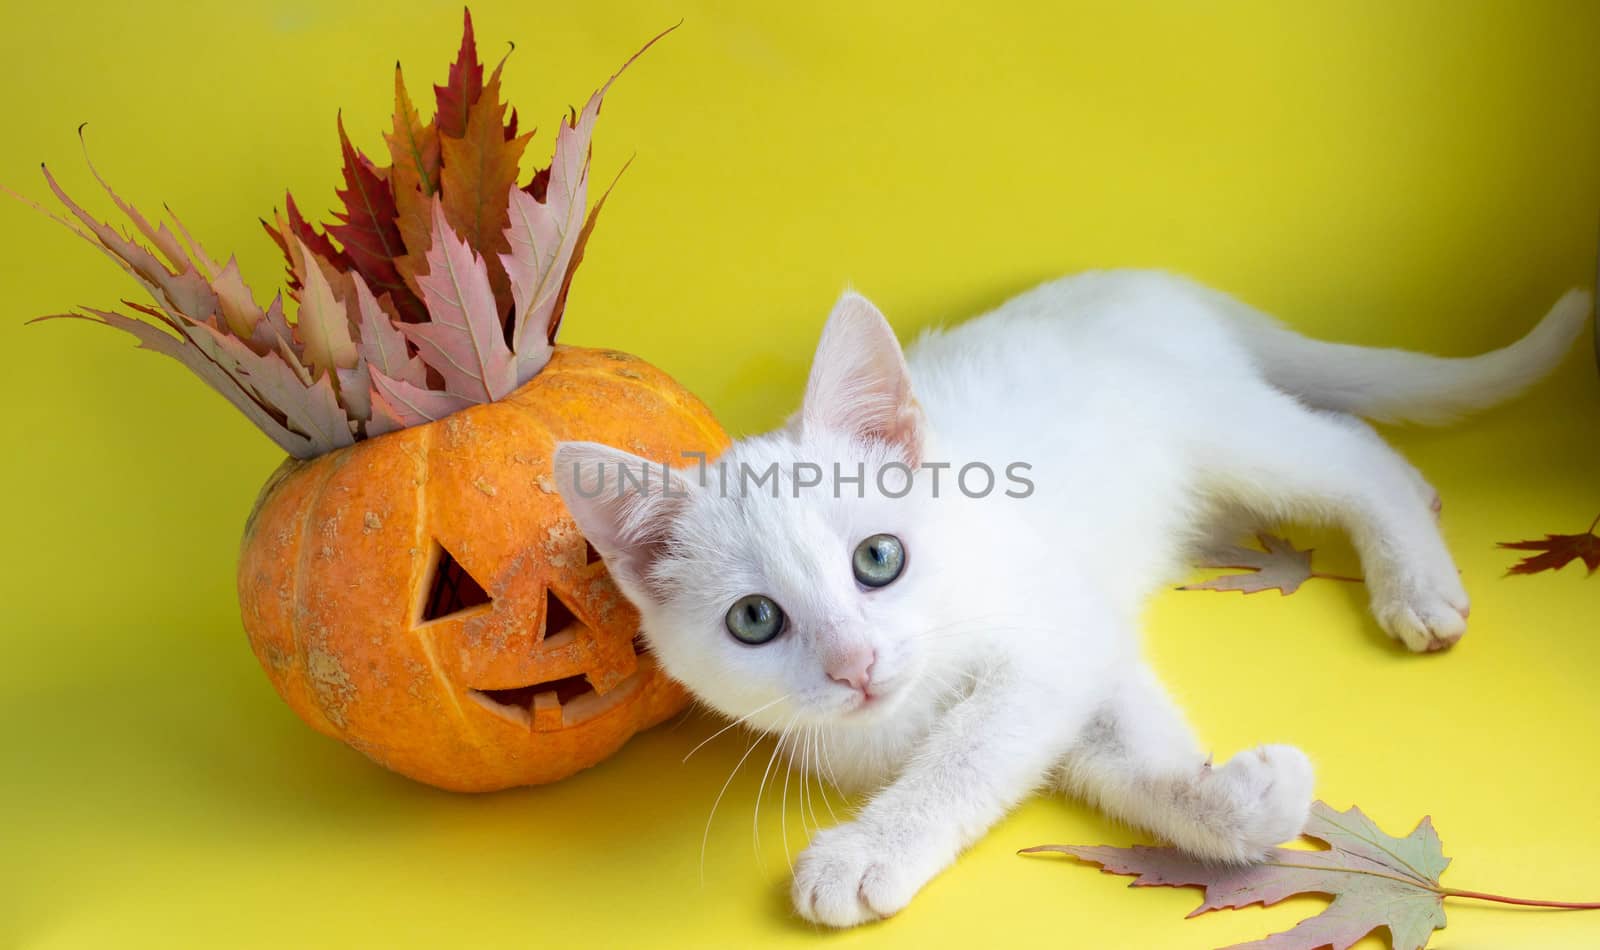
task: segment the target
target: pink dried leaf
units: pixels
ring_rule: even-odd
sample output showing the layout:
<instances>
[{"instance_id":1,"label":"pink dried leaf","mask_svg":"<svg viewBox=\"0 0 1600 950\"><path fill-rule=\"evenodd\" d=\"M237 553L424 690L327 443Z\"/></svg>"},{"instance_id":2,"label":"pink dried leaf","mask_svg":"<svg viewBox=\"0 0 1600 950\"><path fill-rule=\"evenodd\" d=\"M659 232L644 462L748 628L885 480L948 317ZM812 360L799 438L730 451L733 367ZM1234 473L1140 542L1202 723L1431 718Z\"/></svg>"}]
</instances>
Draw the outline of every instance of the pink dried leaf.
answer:
<instances>
[{"instance_id":1,"label":"pink dried leaf","mask_svg":"<svg viewBox=\"0 0 1600 950\"><path fill-rule=\"evenodd\" d=\"M1258 941L1237 945L1231 950L1311 950L1322 947L1344 950L1375 930L1387 927L1394 950L1420 950L1446 922L1442 902L1446 892L1438 882L1448 863L1430 821L1425 818L1406 838L1396 838L1383 832L1356 807L1341 814L1322 802L1315 802L1304 834L1330 846L1324 851L1274 848L1262 862L1251 865L1219 865L1191 857L1172 848L1139 846L1133 848L1048 846L1026 849L1023 853L1060 852L1100 866L1105 872L1136 876L1131 886L1195 886L1205 888L1204 900L1189 916L1225 908L1240 908L1255 904L1268 906L1299 894L1323 894L1334 898L1325 910L1290 929Z\"/></svg>"},{"instance_id":2,"label":"pink dried leaf","mask_svg":"<svg viewBox=\"0 0 1600 950\"><path fill-rule=\"evenodd\" d=\"M359 275L353 275L356 307L359 317L357 351L362 360L393 379L403 380L426 389L426 366L419 357L412 353L404 335L396 327L397 320L384 310L380 302Z\"/></svg>"},{"instance_id":3,"label":"pink dried leaf","mask_svg":"<svg viewBox=\"0 0 1600 950\"><path fill-rule=\"evenodd\" d=\"M552 194L548 202L540 202L514 185L510 189L509 207L510 225L504 233L512 251L500 257L511 283L514 306L513 337L519 383L531 379L548 361L551 351L548 334L559 295L582 225L586 199L586 181L578 181L575 195Z\"/></svg>"},{"instance_id":4,"label":"pink dried leaf","mask_svg":"<svg viewBox=\"0 0 1600 950\"><path fill-rule=\"evenodd\" d=\"M430 271L417 279L430 315L429 323L403 324L398 327L417 348L421 359L443 377L446 392L474 404L502 398L517 387L516 363L506 341L485 264L465 241L461 240L446 221L441 203L434 197L432 244L427 256Z\"/></svg>"},{"instance_id":5,"label":"pink dried leaf","mask_svg":"<svg viewBox=\"0 0 1600 950\"><path fill-rule=\"evenodd\" d=\"M375 388L370 388L368 393L372 417L365 423L365 433L367 438L373 438L405 428L405 424L400 417L399 411L392 406Z\"/></svg>"},{"instance_id":6,"label":"pink dried leaf","mask_svg":"<svg viewBox=\"0 0 1600 950\"><path fill-rule=\"evenodd\" d=\"M281 291L273 300L264 312L263 317L256 325L251 338L252 345L261 353L275 348L293 355L293 362L303 367L302 347L288 323L284 311Z\"/></svg>"},{"instance_id":7,"label":"pink dried leaf","mask_svg":"<svg viewBox=\"0 0 1600 950\"><path fill-rule=\"evenodd\" d=\"M1248 594L1275 589L1282 595L1292 594L1313 575L1311 560L1313 549L1298 550L1287 540L1266 532L1260 532L1256 536L1263 549L1258 550L1236 545L1223 545L1204 553L1199 564L1205 567L1239 569L1247 573L1225 575L1202 582L1181 586L1180 590L1236 591Z\"/></svg>"},{"instance_id":8,"label":"pink dried leaf","mask_svg":"<svg viewBox=\"0 0 1600 950\"><path fill-rule=\"evenodd\" d=\"M186 320L184 330L190 341L225 371L248 386L262 402L284 418L289 426L309 438L314 455L352 444L354 440L348 415L340 405L330 376L324 373L310 383L276 350L261 355L238 339L207 323Z\"/></svg>"},{"instance_id":9,"label":"pink dried leaf","mask_svg":"<svg viewBox=\"0 0 1600 950\"><path fill-rule=\"evenodd\" d=\"M335 373L338 380L339 397L346 409L351 420L363 423L370 421L372 410L370 395L371 388L370 367L365 361L360 361L354 368L336 368Z\"/></svg>"},{"instance_id":10,"label":"pink dried leaf","mask_svg":"<svg viewBox=\"0 0 1600 950\"><path fill-rule=\"evenodd\" d=\"M623 166L592 207L579 233L571 260L557 300L548 334L548 341L553 345L563 319L573 280L576 271L583 261L588 242L598 220L600 214L615 186L631 164L631 158Z\"/></svg>"},{"instance_id":11,"label":"pink dried leaf","mask_svg":"<svg viewBox=\"0 0 1600 950\"><path fill-rule=\"evenodd\" d=\"M141 283L147 291L175 320L180 313L195 319L206 319L216 312L217 303L215 295L193 266L174 274L147 248L125 237L109 225L95 218L70 199L46 167L41 165L47 183L57 198L93 235L92 241ZM68 224L69 228L87 239L89 235ZM66 224L64 219L50 215L54 219Z\"/></svg>"},{"instance_id":12,"label":"pink dried leaf","mask_svg":"<svg viewBox=\"0 0 1600 950\"><path fill-rule=\"evenodd\" d=\"M376 370L371 370L372 402L375 408L380 404L403 428L435 421L474 404L474 400L450 393L427 389L402 380L394 379Z\"/></svg>"},{"instance_id":13,"label":"pink dried leaf","mask_svg":"<svg viewBox=\"0 0 1600 950\"><path fill-rule=\"evenodd\" d=\"M548 361L567 287L584 230L590 160L594 128L606 93L627 68L661 38L676 29L676 25L655 36L624 63L569 121L559 123L551 166L539 174L541 196L512 186L510 198L510 225L505 233L511 250L500 258L511 280L514 301L513 340L521 383L531 379Z\"/></svg>"},{"instance_id":14,"label":"pink dried leaf","mask_svg":"<svg viewBox=\"0 0 1600 950\"><path fill-rule=\"evenodd\" d=\"M170 206L164 204L163 208L167 213L187 247L191 256L199 263L203 274L208 280L213 279L221 272L222 268L205 250L198 240L192 235Z\"/></svg>"},{"instance_id":15,"label":"pink dried leaf","mask_svg":"<svg viewBox=\"0 0 1600 950\"><path fill-rule=\"evenodd\" d=\"M303 342L306 361L316 375L331 373L334 369L354 367L357 358L355 345L350 333L349 317L345 306L336 296L318 260L300 239L295 237L293 242L306 266L297 274L302 287L297 329Z\"/></svg>"},{"instance_id":16,"label":"pink dried leaf","mask_svg":"<svg viewBox=\"0 0 1600 950\"><path fill-rule=\"evenodd\" d=\"M89 156L86 142L82 138L82 126L79 126L80 141L85 161L93 176L116 205L141 233L157 247L167 259L177 274L194 267L180 242L164 223L154 226L130 203L122 199L99 173Z\"/></svg>"},{"instance_id":17,"label":"pink dried leaf","mask_svg":"<svg viewBox=\"0 0 1600 950\"><path fill-rule=\"evenodd\" d=\"M246 340L253 339L257 325L264 317L264 313L254 299L249 287L245 284L235 258L230 257L226 266L213 278L211 286L217 297L220 311L226 326L232 334Z\"/></svg>"},{"instance_id":18,"label":"pink dried leaf","mask_svg":"<svg viewBox=\"0 0 1600 950\"><path fill-rule=\"evenodd\" d=\"M179 362L226 399L286 452L298 458L310 458L318 453L310 440L286 427L258 403L242 381L226 372L197 348L151 324L115 312L85 308L86 314L71 313L57 314L37 318L29 323L54 319L77 319L100 324L128 333L137 339L140 348L165 355Z\"/></svg>"}]
</instances>

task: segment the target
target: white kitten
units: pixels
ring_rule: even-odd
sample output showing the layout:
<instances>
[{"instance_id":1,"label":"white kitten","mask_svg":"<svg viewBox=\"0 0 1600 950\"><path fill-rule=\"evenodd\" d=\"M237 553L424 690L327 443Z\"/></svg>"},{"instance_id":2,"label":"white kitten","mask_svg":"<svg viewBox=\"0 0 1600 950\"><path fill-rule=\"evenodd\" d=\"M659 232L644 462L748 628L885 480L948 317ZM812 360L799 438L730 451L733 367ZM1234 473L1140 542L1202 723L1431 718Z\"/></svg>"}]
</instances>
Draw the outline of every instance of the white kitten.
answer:
<instances>
[{"instance_id":1,"label":"white kitten","mask_svg":"<svg viewBox=\"0 0 1600 950\"><path fill-rule=\"evenodd\" d=\"M1590 302L1572 291L1518 344L1469 360L1309 341L1230 297L1161 273L1090 273L1041 286L954 330L926 334L905 359L887 323L866 298L846 292L825 327L801 410L785 429L738 442L709 470L689 466L638 488L641 459L594 443L563 444L554 467L567 505L643 618L643 630L665 669L711 706L769 732L812 736L805 756L842 785L878 789L852 821L817 833L794 869L793 903L806 919L843 928L892 914L1028 793L1052 782L1196 855L1244 863L1301 831L1313 793L1312 765L1292 746L1259 746L1214 767L1139 654L1137 621L1144 598L1182 571L1187 553L1236 516L1333 520L1348 528L1362 557L1378 623L1413 651L1445 648L1463 635L1469 602L1434 521L1438 498L1421 476L1356 416L1435 423L1510 398L1555 365L1580 331Z\"/></svg>"}]
</instances>

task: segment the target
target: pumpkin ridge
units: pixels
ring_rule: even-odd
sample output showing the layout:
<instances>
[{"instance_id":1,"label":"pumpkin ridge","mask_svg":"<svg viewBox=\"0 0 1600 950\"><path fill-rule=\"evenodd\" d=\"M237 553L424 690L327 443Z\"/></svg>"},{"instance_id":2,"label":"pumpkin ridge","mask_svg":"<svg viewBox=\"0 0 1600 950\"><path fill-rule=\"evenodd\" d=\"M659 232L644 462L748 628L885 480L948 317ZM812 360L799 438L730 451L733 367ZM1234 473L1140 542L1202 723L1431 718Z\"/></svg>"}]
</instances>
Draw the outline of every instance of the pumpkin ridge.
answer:
<instances>
[{"instance_id":1,"label":"pumpkin ridge","mask_svg":"<svg viewBox=\"0 0 1600 950\"><path fill-rule=\"evenodd\" d=\"M241 557L254 538L258 517L279 486L288 480L291 476L304 467L305 462L292 456L287 456L284 460L270 475L260 489L247 517L240 545Z\"/></svg>"},{"instance_id":2,"label":"pumpkin ridge","mask_svg":"<svg viewBox=\"0 0 1600 950\"><path fill-rule=\"evenodd\" d=\"M316 678L312 672L309 651L302 625L303 618L307 613L308 586L305 581L308 569L307 561L313 549L312 544L302 543L297 553L294 577L294 600L289 617L291 640L295 647L294 665L309 687L307 691L319 713L330 728L342 735L344 731L343 716L336 722L324 704L321 691L316 688ZM342 460L336 460L327 465L318 484L306 497L298 535L305 538L329 484L342 466Z\"/></svg>"},{"instance_id":3,"label":"pumpkin ridge","mask_svg":"<svg viewBox=\"0 0 1600 950\"><path fill-rule=\"evenodd\" d=\"M474 750L481 752L484 746L483 739L462 707L454 685L444 671L438 658L432 631L416 622L422 614L421 599L426 596L427 564L431 557L435 541L428 527L428 491L435 426L427 425L417 429L420 443L415 454L407 453L416 465L415 486L415 519L411 564L413 602L408 604L405 627L408 633L416 638L440 690L450 702L456 718L465 733L471 736Z\"/></svg>"}]
</instances>

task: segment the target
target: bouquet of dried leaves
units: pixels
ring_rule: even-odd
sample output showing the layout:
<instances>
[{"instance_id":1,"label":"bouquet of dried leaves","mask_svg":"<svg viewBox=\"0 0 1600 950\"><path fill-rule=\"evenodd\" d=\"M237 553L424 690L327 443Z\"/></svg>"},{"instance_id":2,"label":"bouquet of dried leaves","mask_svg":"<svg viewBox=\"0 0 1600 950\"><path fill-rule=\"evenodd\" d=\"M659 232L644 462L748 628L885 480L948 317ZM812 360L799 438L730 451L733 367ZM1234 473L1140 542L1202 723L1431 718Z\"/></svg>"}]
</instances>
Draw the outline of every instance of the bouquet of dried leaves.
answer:
<instances>
[{"instance_id":1,"label":"bouquet of dried leaves","mask_svg":"<svg viewBox=\"0 0 1600 950\"><path fill-rule=\"evenodd\" d=\"M517 114L501 100L501 61L485 79L468 12L460 51L444 85L434 87L435 115L423 123L396 65L394 126L385 136L389 153L377 162L353 146L340 123L344 187L337 192L344 208L324 230L307 221L290 195L273 223L262 222L287 261L292 322L281 292L264 305L242 279L235 259L218 264L179 222L153 224L94 173L113 201L154 250L86 212L44 171L51 190L71 215L56 219L98 248L142 284L156 305L124 301L134 315L92 308L43 318L83 318L125 331L145 347L180 361L228 400L293 457L306 458L504 396L533 377L548 362L572 281L605 196L587 210L591 137L609 82L559 125L550 162L522 181L519 166L532 133L519 133Z\"/></svg>"}]
</instances>

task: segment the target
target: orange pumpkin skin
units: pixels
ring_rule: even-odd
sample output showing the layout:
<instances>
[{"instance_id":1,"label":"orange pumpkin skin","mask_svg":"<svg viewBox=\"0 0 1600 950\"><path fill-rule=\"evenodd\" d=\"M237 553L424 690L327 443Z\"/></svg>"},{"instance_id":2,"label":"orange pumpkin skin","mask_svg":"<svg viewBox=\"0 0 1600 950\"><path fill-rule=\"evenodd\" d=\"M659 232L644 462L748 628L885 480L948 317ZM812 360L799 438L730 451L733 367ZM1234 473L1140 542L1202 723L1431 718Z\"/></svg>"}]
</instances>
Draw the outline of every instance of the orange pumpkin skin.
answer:
<instances>
[{"instance_id":1,"label":"orange pumpkin skin","mask_svg":"<svg viewBox=\"0 0 1600 950\"><path fill-rule=\"evenodd\" d=\"M554 781L605 759L635 733L683 709L688 698L635 643L639 617L589 550L555 489L550 460L558 441L593 441L621 447L653 461L682 466L682 452L721 453L728 439L705 406L663 373L635 357L616 352L561 346L538 376L502 401L470 407L436 422L388 434L305 462L289 460L269 480L246 527L237 576L242 618L254 651L279 693L304 721L395 771L447 790L482 791ZM491 600L441 617L435 576L452 557Z\"/></svg>"}]
</instances>

